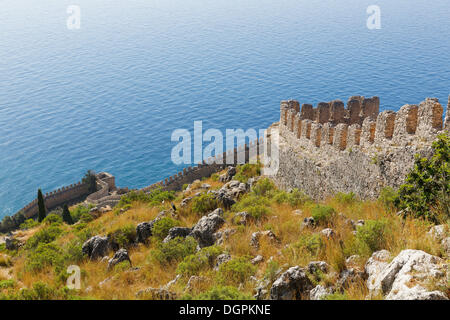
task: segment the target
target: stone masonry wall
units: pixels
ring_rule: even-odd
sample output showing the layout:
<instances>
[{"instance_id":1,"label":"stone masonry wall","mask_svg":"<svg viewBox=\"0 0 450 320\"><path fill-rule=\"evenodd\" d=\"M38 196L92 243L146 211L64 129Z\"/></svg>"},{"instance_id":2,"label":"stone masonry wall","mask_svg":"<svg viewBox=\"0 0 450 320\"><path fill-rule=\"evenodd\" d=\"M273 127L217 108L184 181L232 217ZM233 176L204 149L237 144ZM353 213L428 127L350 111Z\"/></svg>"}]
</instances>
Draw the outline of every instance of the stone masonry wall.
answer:
<instances>
[{"instance_id":1,"label":"stone masonry wall","mask_svg":"<svg viewBox=\"0 0 450 320\"><path fill-rule=\"evenodd\" d=\"M315 199L322 199L340 192L353 192L362 198L376 198L384 186L399 187L414 164L414 155L430 156L432 152L431 147L432 142L441 131L450 129L450 112L448 107L445 119L443 115L443 108L436 98L428 98L418 105L404 105L398 112L388 111L379 112L379 97L366 98L355 96L349 99L345 109L343 101L335 100L328 103L321 102L315 109L309 104L303 104L302 109L298 110L299 103L295 101L282 101L280 107L280 122L271 126L270 131L278 130L280 138L279 145L280 167L274 179L278 186L286 189L299 188Z\"/></svg>"}]
</instances>

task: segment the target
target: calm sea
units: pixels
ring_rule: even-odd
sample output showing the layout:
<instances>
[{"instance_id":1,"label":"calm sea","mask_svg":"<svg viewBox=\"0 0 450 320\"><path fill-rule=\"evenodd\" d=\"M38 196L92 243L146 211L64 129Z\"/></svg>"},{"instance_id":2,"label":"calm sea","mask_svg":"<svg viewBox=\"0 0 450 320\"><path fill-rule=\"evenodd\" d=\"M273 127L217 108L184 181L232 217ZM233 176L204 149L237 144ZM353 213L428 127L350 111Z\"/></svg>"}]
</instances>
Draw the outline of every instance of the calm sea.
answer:
<instances>
[{"instance_id":1,"label":"calm sea","mask_svg":"<svg viewBox=\"0 0 450 320\"><path fill-rule=\"evenodd\" d=\"M376 0L329 0L131 0L123 1L89 0L65 1L0 0L0 216L11 214L35 198L38 187L47 192L79 180L86 170L107 171L115 175L118 186L143 187L175 173L181 169L171 162L171 132L179 128L193 129L194 120L203 120L203 130L210 128L265 128L279 118L279 100L293 98L303 103L315 103L339 98L345 101L350 95L381 96L381 109L399 109L403 104L420 102L426 97L438 97L445 105L450 91L450 4L448 0ZM381 30L368 30L366 8L374 3L381 8ZM68 5L80 6L81 29L69 30L66 25Z\"/></svg>"}]
</instances>

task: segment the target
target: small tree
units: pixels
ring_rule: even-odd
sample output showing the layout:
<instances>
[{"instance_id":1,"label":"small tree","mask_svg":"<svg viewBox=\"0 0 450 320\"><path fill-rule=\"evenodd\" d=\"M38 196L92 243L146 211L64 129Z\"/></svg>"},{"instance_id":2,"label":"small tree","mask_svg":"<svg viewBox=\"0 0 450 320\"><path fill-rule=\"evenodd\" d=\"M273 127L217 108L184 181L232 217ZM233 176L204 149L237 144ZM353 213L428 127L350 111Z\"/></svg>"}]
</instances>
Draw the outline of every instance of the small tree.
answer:
<instances>
[{"instance_id":1,"label":"small tree","mask_svg":"<svg viewBox=\"0 0 450 320\"><path fill-rule=\"evenodd\" d=\"M418 217L424 217L434 222L438 222L440 216L447 220L450 216L450 137L444 133L439 135L437 140L433 142L432 146L434 153L430 159L416 156L414 167L407 177L406 184L402 185L399 190L399 195L395 202L397 206Z\"/></svg>"},{"instance_id":2,"label":"small tree","mask_svg":"<svg viewBox=\"0 0 450 320\"><path fill-rule=\"evenodd\" d=\"M38 221L41 222L45 219L46 215L46 210L43 195L41 189L38 189Z\"/></svg>"},{"instance_id":3,"label":"small tree","mask_svg":"<svg viewBox=\"0 0 450 320\"><path fill-rule=\"evenodd\" d=\"M72 225L73 223L73 221L67 204L64 204L62 216L63 221L67 224Z\"/></svg>"},{"instance_id":4,"label":"small tree","mask_svg":"<svg viewBox=\"0 0 450 320\"><path fill-rule=\"evenodd\" d=\"M89 186L89 193L93 193L97 191L96 180L96 176L94 171L92 170L88 170L84 177L82 178L82 182L85 183L87 183Z\"/></svg>"}]
</instances>

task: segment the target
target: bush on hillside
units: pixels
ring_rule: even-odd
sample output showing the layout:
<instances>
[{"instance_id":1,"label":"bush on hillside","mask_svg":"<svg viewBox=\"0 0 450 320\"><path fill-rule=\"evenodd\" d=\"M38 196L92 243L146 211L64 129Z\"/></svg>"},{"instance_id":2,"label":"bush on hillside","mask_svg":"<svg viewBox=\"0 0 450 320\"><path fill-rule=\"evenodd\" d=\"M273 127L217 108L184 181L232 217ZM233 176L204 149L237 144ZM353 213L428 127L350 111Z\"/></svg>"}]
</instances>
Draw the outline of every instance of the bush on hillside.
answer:
<instances>
[{"instance_id":1,"label":"bush on hillside","mask_svg":"<svg viewBox=\"0 0 450 320\"><path fill-rule=\"evenodd\" d=\"M169 217L164 217L154 223L152 230L152 235L157 238L157 239L162 240L167 237L168 234L170 229L174 227L179 226L179 222Z\"/></svg>"},{"instance_id":2,"label":"bush on hillside","mask_svg":"<svg viewBox=\"0 0 450 320\"><path fill-rule=\"evenodd\" d=\"M218 207L218 203L216 199L213 194L204 193L192 199L192 212L200 214L204 214L212 211Z\"/></svg>"},{"instance_id":3,"label":"bush on hillside","mask_svg":"<svg viewBox=\"0 0 450 320\"><path fill-rule=\"evenodd\" d=\"M166 243L161 242L157 244L157 248L152 252L152 256L162 265L166 264L173 263L183 260L187 256L194 254L196 251L197 243L194 238L190 237L183 238L179 237L171 240Z\"/></svg>"},{"instance_id":4,"label":"bush on hillside","mask_svg":"<svg viewBox=\"0 0 450 320\"><path fill-rule=\"evenodd\" d=\"M218 280L221 284L230 285L238 285L248 280L250 276L254 275L256 271L256 267L251 263L249 257L237 257L224 263L220 265L217 276Z\"/></svg>"},{"instance_id":5,"label":"bush on hillside","mask_svg":"<svg viewBox=\"0 0 450 320\"><path fill-rule=\"evenodd\" d=\"M324 225L330 223L332 219L335 215L336 213L334 209L332 207L324 205L317 205L311 209L311 214L314 219L316 223Z\"/></svg>"}]
</instances>

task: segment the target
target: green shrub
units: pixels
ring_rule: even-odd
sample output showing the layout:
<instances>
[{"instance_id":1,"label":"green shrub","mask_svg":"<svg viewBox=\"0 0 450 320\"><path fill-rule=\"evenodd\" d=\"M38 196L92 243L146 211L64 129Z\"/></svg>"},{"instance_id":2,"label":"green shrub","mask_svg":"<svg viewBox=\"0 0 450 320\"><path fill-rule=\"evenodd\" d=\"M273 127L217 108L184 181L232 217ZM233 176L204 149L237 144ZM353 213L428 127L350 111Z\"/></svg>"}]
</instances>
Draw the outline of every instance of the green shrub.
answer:
<instances>
[{"instance_id":1,"label":"green shrub","mask_svg":"<svg viewBox=\"0 0 450 320\"><path fill-rule=\"evenodd\" d=\"M245 282L251 276L256 272L256 267L251 263L249 257L238 257L228 261L220 265L217 276L218 280L221 284L232 285L238 285Z\"/></svg>"},{"instance_id":2,"label":"green shrub","mask_svg":"<svg viewBox=\"0 0 450 320\"><path fill-rule=\"evenodd\" d=\"M325 224L329 223L334 216L336 212L335 211L332 207L324 205L316 205L316 206L312 208L311 214L317 224Z\"/></svg>"},{"instance_id":3,"label":"green shrub","mask_svg":"<svg viewBox=\"0 0 450 320\"><path fill-rule=\"evenodd\" d=\"M186 190L189 185L190 184L183 184L182 189L183 191Z\"/></svg>"},{"instance_id":4,"label":"green shrub","mask_svg":"<svg viewBox=\"0 0 450 320\"><path fill-rule=\"evenodd\" d=\"M6 280L0 280L0 290L9 288L13 288L15 285L15 281L13 279L10 279Z\"/></svg>"},{"instance_id":5,"label":"green shrub","mask_svg":"<svg viewBox=\"0 0 450 320\"><path fill-rule=\"evenodd\" d=\"M357 201L357 197L356 196L353 192L347 193L338 192L335 196L335 199L338 203L346 205L350 205L356 202Z\"/></svg>"},{"instance_id":6,"label":"green shrub","mask_svg":"<svg viewBox=\"0 0 450 320\"><path fill-rule=\"evenodd\" d=\"M186 295L181 299L186 300L254 300L253 296L249 294L241 293L237 288L230 286L218 286L213 287L209 290L194 297Z\"/></svg>"},{"instance_id":7,"label":"green shrub","mask_svg":"<svg viewBox=\"0 0 450 320\"><path fill-rule=\"evenodd\" d=\"M321 249L324 248L324 243L321 236L318 234L312 234L310 235L304 235L300 237L299 241L297 241L294 245L293 243L293 247L302 250L304 250L314 257L318 255Z\"/></svg>"},{"instance_id":8,"label":"green shrub","mask_svg":"<svg viewBox=\"0 0 450 320\"><path fill-rule=\"evenodd\" d=\"M68 264L75 264L80 262L83 261L84 257L85 257L82 251L82 244L85 242L82 240L80 241L79 239L75 239L71 241L64 247L64 261Z\"/></svg>"},{"instance_id":9,"label":"green shrub","mask_svg":"<svg viewBox=\"0 0 450 320\"><path fill-rule=\"evenodd\" d=\"M169 217L164 217L154 223L152 230L152 235L157 238L157 239L162 240L168 235L170 229L179 225L179 222Z\"/></svg>"},{"instance_id":10,"label":"green shrub","mask_svg":"<svg viewBox=\"0 0 450 320\"><path fill-rule=\"evenodd\" d=\"M415 217L423 217L438 224L441 217L444 222L450 218L450 137L444 133L438 136L437 140L433 142L432 146L434 153L430 159L426 158L422 158L417 154L414 167L408 175L406 179L406 183L401 186L399 190L399 195L395 202L396 206L404 210Z\"/></svg>"},{"instance_id":11,"label":"green shrub","mask_svg":"<svg viewBox=\"0 0 450 320\"><path fill-rule=\"evenodd\" d=\"M250 193L243 196L240 201L232 206L232 210L235 212L240 212L245 211L249 213L254 219L261 219L268 215L271 211L270 206L270 201L266 197L255 195L254 193Z\"/></svg>"},{"instance_id":12,"label":"green shrub","mask_svg":"<svg viewBox=\"0 0 450 320\"><path fill-rule=\"evenodd\" d=\"M117 244L121 247L127 247L135 241L136 237L136 227L132 224L128 224L115 230L110 233L109 234L109 239L110 237L112 243L116 243Z\"/></svg>"},{"instance_id":13,"label":"green shrub","mask_svg":"<svg viewBox=\"0 0 450 320\"><path fill-rule=\"evenodd\" d=\"M63 221L61 217L59 215L52 213L51 213L47 215L42 222L43 224L50 225L62 225Z\"/></svg>"},{"instance_id":14,"label":"green shrub","mask_svg":"<svg viewBox=\"0 0 450 320\"><path fill-rule=\"evenodd\" d=\"M166 243L161 242L157 244L157 248L152 252L152 256L161 264L167 264L180 261L184 259L187 256L194 254L196 251L197 243L194 238L190 237L183 238L179 237L171 240Z\"/></svg>"},{"instance_id":15,"label":"green shrub","mask_svg":"<svg viewBox=\"0 0 450 320\"><path fill-rule=\"evenodd\" d=\"M253 178L251 177L259 176L261 173L261 165L259 162L256 164L249 164L249 163L241 165L238 165L236 169L236 175L232 179L237 180L243 183L247 183L248 179Z\"/></svg>"},{"instance_id":16,"label":"green shrub","mask_svg":"<svg viewBox=\"0 0 450 320\"><path fill-rule=\"evenodd\" d=\"M90 209L90 207L86 207L82 205L78 205L75 209L71 211L71 216L74 223L78 222L83 214L88 214Z\"/></svg>"},{"instance_id":17,"label":"green shrub","mask_svg":"<svg viewBox=\"0 0 450 320\"><path fill-rule=\"evenodd\" d=\"M80 217L79 221L83 223L88 223L94 220L94 217L89 213L82 213L82 215Z\"/></svg>"},{"instance_id":18,"label":"green shrub","mask_svg":"<svg viewBox=\"0 0 450 320\"><path fill-rule=\"evenodd\" d=\"M37 248L31 251L28 255L25 264L25 270L32 272L36 272L40 271L46 267L51 266L61 269L64 264L64 259L62 251L56 244L52 243L40 243Z\"/></svg>"},{"instance_id":19,"label":"green shrub","mask_svg":"<svg viewBox=\"0 0 450 320\"><path fill-rule=\"evenodd\" d=\"M395 209L395 202L398 197L398 193L396 190L391 187L388 186L381 189L380 194L378 200L383 206L387 211L391 211Z\"/></svg>"},{"instance_id":20,"label":"green shrub","mask_svg":"<svg viewBox=\"0 0 450 320\"><path fill-rule=\"evenodd\" d=\"M267 265L265 272L265 278L272 282L274 281L280 268L279 263L276 261L271 260Z\"/></svg>"},{"instance_id":21,"label":"green shrub","mask_svg":"<svg viewBox=\"0 0 450 320\"><path fill-rule=\"evenodd\" d=\"M218 181L219 177L220 176L216 173L215 173L211 175L211 180L214 181Z\"/></svg>"},{"instance_id":22,"label":"green shrub","mask_svg":"<svg viewBox=\"0 0 450 320\"><path fill-rule=\"evenodd\" d=\"M218 207L218 203L213 194L204 193L199 196L194 198L192 201L192 212L200 214L203 214L212 211Z\"/></svg>"},{"instance_id":23,"label":"green shrub","mask_svg":"<svg viewBox=\"0 0 450 320\"><path fill-rule=\"evenodd\" d=\"M147 203L151 206L156 206L162 203L162 201L170 201L175 199L175 193L172 191L165 191L160 187L153 190L150 193L146 193L142 191L132 191L121 197L121 199L117 206L121 208L134 202L140 202Z\"/></svg>"},{"instance_id":24,"label":"green shrub","mask_svg":"<svg viewBox=\"0 0 450 320\"><path fill-rule=\"evenodd\" d=\"M348 294L335 293L324 296L324 297L321 298L321 300L347 300L349 299L347 295Z\"/></svg>"},{"instance_id":25,"label":"green shrub","mask_svg":"<svg viewBox=\"0 0 450 320\"><path fill-rule=\"evenodd\" d=\"M283 191L279 191L273 196L274 201L278 203L279 204L286 203L293 207L301 205L305 203L311 199L303 192L296 188L295 188L290 192Z\"/></svg>"},{"instance_id":26,"label":"green shrub","mask_svg":"<svg viewBox=\"0 0 450 320\"><path fill-rule=\"evenodd\" d=\"M32 219L27 219L26 221L22 223L19 227L23 230L27 230L35 227L39 225L39 222Z\"/></svg>"},{"instance_id":27,"label":"green shrub","mask_svg":"<svg viewBox=\"0 0 450 320\"><path fill-rule=\"evenodd\" d=\"M12 264L11 260L8 256L4 255L1 255L0 258L0 267L4 267L6 268L11 266Z\"/></svg>"},{"instance_id":28,"label":"green shrub","mask_svg":"<svg viewBox=\"0 0 450 320\"><path fill-rule=\"evenodd\" d=\"M71 290L66 287L60 289L51 287L47 284L43 282L35 282L32 288L24 288L15 296L8 297L10 299L25 300L65 300L80 299L79 296L74 295L75 290Z\"/></svg>"},{"instance_id":29,"label":"green shrub","mask_svg":"<svg viewBox=\"0 0 450 320\"><path fill-rule=\"evenodd\" d=\"M376 251L386 248L386 244L390 231L388 227L389 226L388 221L384 220L366 220L364 226L358 226L356 236L357 243L361 254L365 253L369 255Z\"/></svg>"},{"instance_id":30,"label":"green shrub","mask_svg":"<svg viewBox=\"0 0 450 320\"><path fill-rule=\"evenodd\" d=\"M275 186L273 182L269 179L268 178L265 178L258 180L256 184L253 186L252 193L259 196L265 196L267 195L274 190L275 190Z\"/></svg>"},{"instance_id":31,"label":"green shrub","mask_svg":"<svg viewBox=\"0 0 450 320\"><path fill-rule=\"evenodd\" d=\"M40 244L46 244L52 242L58 238L61 235L62 231L59 226L55 225L51 225L34 234L32 237L30 237L26 243L25 248L29 249L37 247Z\"/></svg>"},{"instance_id":32,"label":"green shrub","mask_svg":"<svg viewBox=\"0 0 450 320\"><path fill-rule=\"evenodd\" d=\"M201 271L206 270L213 267L216 259L218 255L222 254L222 249L217 246L212 246L210 247L203 248L195 254L185 257L183 261L179 264L177 268L176 273L188 277L195 275L198 275Z\"/></svg>"}]
</instances>

